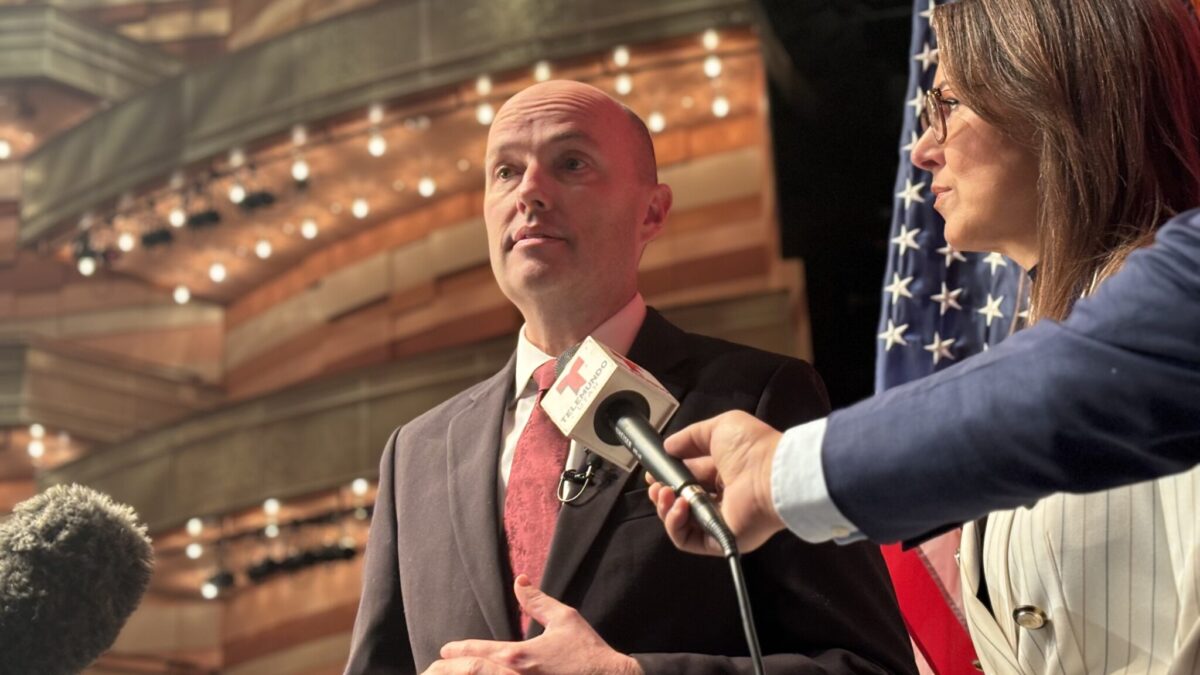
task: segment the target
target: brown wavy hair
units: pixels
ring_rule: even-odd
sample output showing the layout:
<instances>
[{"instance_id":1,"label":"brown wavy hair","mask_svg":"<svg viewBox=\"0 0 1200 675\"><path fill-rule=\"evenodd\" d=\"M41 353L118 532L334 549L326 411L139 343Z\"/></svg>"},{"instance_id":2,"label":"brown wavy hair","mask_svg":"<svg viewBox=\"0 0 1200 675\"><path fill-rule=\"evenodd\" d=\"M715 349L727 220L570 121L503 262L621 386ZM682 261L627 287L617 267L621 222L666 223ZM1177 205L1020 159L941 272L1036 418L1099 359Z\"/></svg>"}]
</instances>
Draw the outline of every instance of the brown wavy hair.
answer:
<instances>
[{"instance_id":1,"label":"brown wavy hair","mask_svg":"<svg viewBox=\"0 0 1200 675\"><path fill-rule=\"evenodd\" d=\"M1151 241L1158 226L1181 211L1200 205L1200 26L1183 0L961 0L938 7L932 17L940 48L940 65L962 102L1014 141L1025 144L1039 157L1038 272L1032 287L1032 317L1060 320L1067 315L1075 300L1120 266L1130 251Z\"/></svg>"}]
</instances>

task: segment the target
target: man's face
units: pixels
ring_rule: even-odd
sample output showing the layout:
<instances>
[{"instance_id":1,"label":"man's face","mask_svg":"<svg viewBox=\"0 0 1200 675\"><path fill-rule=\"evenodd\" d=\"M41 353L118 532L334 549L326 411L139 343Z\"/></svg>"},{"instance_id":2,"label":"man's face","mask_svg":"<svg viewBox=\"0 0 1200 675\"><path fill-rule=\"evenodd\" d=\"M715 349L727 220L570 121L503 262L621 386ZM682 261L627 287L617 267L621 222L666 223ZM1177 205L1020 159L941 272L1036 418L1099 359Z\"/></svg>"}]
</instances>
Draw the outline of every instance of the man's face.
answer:
<instances>
[{"instance_id":1,"label":"man's face","mask_svg":"<svg viewBox=\"0 0 1200 675\"><path fill-rule=\"evenodd\" d=\"M492 269L503 293L523 309L532 303L589 302L605 306L628 300L636 288L637 265L644 245L660 231L670 199L663 209L653 181L638 173L638 137L624 110L598 90L579 83L560 81L536 85L518 94L501 109L490 129L485 164L487 174L484 210Z\"/></svg>"}]
</instances>

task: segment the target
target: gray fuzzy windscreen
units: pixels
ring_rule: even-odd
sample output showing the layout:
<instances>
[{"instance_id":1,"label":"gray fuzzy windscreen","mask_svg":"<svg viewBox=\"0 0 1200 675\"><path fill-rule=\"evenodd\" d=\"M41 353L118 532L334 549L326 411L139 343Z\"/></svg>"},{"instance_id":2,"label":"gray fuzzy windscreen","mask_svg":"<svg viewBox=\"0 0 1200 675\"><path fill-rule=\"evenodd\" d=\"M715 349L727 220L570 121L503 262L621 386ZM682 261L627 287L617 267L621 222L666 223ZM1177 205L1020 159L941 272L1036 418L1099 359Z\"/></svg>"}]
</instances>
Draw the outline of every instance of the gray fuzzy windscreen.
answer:
<instances>
[{"instance_id":1,"label":"gray fuzzy windscreen","mask_svg":"<svg viewBox=\"0 0 1200 675\"><path fill-rule=\"evenodd\" d=\"M59 485L17 505L10 518L0 525L0 675L53 675L79 672L112 645L126 619L138 604L151 576L153 553L145 530L130 507L114 503L108 496L79 485Z\"/></svg>"}]
</instances>

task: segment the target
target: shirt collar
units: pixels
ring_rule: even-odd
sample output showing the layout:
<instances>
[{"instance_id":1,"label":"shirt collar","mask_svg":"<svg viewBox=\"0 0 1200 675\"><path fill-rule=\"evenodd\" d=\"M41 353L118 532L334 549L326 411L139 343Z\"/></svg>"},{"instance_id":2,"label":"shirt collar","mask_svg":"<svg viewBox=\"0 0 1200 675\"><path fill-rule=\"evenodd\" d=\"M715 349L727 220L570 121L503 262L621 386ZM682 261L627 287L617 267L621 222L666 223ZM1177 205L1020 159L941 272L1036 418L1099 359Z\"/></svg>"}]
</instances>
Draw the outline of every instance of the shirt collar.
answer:
<instances>
[{"instance_id":1,"label":"shirt collar","mask_svg":"<svg viewBox=\"0 0 1200 675\"><path fill-rule=\"evenodd\" d=\"M630 349L641 327L647 311L644 299L640 293L635 293L634 297L622 308L591 332L591 336L613 350L623 355ZM558 355L548 355L527 339L524 324L519 332L516 356L514 401L521 396L526 389L534 371L546 361L555 359Z\"/></svg>"}]
</instances>

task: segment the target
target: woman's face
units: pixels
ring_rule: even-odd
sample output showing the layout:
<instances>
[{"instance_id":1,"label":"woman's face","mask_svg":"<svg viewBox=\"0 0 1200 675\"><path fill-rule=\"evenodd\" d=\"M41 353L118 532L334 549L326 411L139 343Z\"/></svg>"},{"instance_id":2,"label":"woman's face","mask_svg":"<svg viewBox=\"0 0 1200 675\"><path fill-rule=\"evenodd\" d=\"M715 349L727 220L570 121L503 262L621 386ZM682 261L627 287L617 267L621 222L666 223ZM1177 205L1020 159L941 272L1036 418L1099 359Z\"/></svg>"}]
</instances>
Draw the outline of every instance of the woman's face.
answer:
<instances>
[{"instance_id":1,"label":"woman's face","mask_svg":"<svg viewBox=\"0 0 1200 675\"><path fill-rule=\"evenodd\" d=\"M953 83L947 83L940 71L933 85L941 90L947 131L945 143L937 144L932 127L924 132L912 150L911 159L917 167L931 172L934 207L946 220L945 237L950 246L962 251L1001 252L1028 270L1038 262L1037 233L1037 189L1038 161L1033 151L986 122L957 98Z\"/></svg>"}]
</instances>

